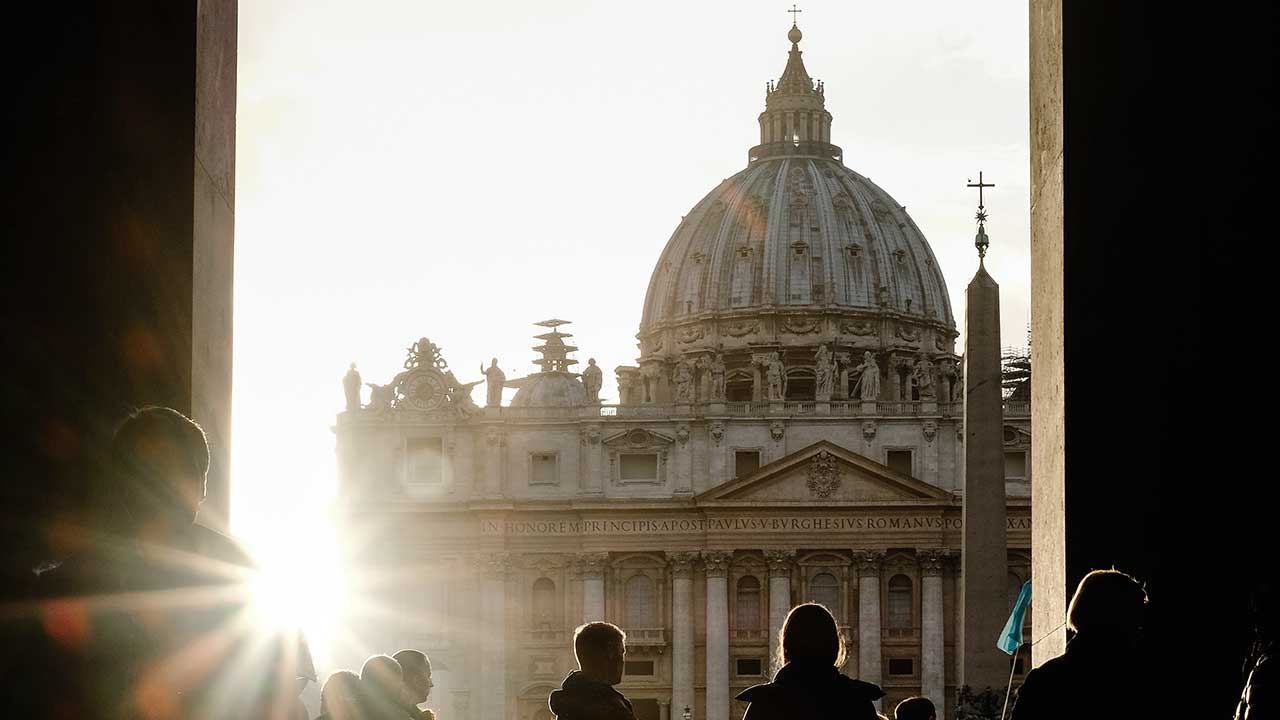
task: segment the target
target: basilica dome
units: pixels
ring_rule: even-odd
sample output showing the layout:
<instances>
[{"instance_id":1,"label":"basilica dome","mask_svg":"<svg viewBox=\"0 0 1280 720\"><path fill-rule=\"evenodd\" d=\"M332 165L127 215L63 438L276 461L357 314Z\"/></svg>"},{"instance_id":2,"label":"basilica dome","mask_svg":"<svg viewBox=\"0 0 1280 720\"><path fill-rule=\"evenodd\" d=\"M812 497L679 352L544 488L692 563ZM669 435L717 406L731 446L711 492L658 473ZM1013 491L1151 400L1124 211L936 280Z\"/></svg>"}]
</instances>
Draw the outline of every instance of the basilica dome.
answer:
<instances>
[{"instance_id":1,"label":"basilica dome","mask_svg":"<svg viewBox=\"0 0 1280 720\"><path fill-rule=\"evenodd\" d=\"M793 45L782 77L768 86L765 111L759 116L760 144L750 150L748 166L713 189L685 216L665 246L649 283L639 333L643 357L765 341L787 347L835 338L882 336L912 339L917 347L926 341L929 353L952 352L957 331L944 278L927 240L902 206L884 190L843 164L842 150L830 142L831 115L825 109L824 86L806 73L798 45L801 34L794 26L788 38Z\"/></svg>"}]
</instances>

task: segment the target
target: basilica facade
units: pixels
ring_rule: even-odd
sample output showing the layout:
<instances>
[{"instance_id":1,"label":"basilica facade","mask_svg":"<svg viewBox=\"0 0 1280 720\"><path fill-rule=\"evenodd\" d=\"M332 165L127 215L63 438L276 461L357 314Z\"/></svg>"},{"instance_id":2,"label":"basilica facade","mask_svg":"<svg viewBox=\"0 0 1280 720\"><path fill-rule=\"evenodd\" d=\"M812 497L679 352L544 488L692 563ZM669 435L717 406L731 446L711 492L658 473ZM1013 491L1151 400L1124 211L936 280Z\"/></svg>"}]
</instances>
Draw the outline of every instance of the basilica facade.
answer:
<instances>
[{"instance_id":1,"label":"basilica facade","mask_svg":"<svg viewBox=\"0 0 1280 720\"><path fill-rule=\"evenodd\" d=\"M365 576L349 630L371 649L421 648L433 658L436 686L430 706L456 720L548 720L547 695L574 666L571 637L577 624L601 618L627 632L626 675L620 687L643 720L734 719L744 711L733 695L771 675L780 625L791 605L812 599L831 609L849 646L845 672L884 687L886 708L909 695L927 694L948 718L954 711L961 504L964 491L964 407L957 331L944 279L925 236L891 195L842 163L821 83L810 78L800 56L801 31L793 25L786 69L769 88L748 165L700 200L678 226L657 261L643 305L638 362L614 369L620 402L601 404L602 370L591 360L582 368L563 319L540 322L538 373L507 379L497 360L486 370L485 406L477 405L437 345L422 337L407 353L404 371L364 396L354 367L347 377L347 407L335 424L345 538ZM1029 404L1014 394L1003 407L1010 595L1028 578L1030 549ZM502 388L517 388L509 405L502 405Z\"/></svg>"}]
</instances>

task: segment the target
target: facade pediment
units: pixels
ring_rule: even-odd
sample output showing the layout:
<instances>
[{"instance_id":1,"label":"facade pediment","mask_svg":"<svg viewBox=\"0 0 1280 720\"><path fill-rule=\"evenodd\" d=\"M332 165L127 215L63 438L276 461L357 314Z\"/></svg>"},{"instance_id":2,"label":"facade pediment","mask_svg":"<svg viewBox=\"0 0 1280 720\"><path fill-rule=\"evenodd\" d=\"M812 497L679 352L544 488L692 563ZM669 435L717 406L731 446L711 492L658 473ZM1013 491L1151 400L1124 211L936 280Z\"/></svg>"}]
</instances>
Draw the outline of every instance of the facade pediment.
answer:
<instances>
[{"instance_id":1,"label":"facade pediment","mask_svg":"<svg viewBox=\"0 0 1280 720\"><path fill-rule=\"evenodd\" d=\"M947 491L898 472L882 464L827 441L823 440L768 464L748 476L739 478L703 493L696 498L698 505L728 505L759 502L778 503L868 503L905 501L952 500L952 495Z\"/></svg>"},{"instance_id":2,"label":"facade pediment","mask_svg":"<svg viewBox=\"0 0 1280 720\"><path fill-rule=\"evenodd\" d=\"M675 438L653 430L641 428L633 428L606 436L602 441L605 446L615 449L638 448L652 448L668 446L675 442Z\"/></svg>"}]
</instances>

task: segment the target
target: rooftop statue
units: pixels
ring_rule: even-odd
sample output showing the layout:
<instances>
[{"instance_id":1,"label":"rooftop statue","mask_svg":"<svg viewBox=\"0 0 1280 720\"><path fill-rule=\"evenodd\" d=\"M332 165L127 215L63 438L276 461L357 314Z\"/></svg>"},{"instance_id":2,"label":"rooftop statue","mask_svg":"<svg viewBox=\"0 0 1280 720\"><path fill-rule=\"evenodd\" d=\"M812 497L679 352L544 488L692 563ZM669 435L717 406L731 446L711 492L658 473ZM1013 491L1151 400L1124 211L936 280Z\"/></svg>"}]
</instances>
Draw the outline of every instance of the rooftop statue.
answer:
<instances>
[{"instance_id":1,"label":"rooftop statue","mask_svg":"<svg viewBox=\"0 0 1280 720\"><path fill-rule=\"evenodd\" d=\"M356 368L356 363L351 363L349 369L344 376L343 381L343 386L345 395L346 411L350 412L361 410L361 398L360 394L361 386L361 377Z\"/></svg>"},{"instance_id":2,"label":"rooftop statue","mask_svg":"<svg viewBox=\"0 0 1280 720\"><path fill-rule=\"evenodd\" d=\"M602 372L593 357L588 360L588 367L583 370L582 375L582 381L586 390L587 402L590 404L596 404L600 402L599 393L602 386Z\"/></svg>"},{"instance_id":3,"label":"rooftop statue","mask_svg":"<svg viewBox=\"0 0 1280 720\"><path fill-rule=\"evenodd\" d=\"M496 358L492 358L490 367L486 369L481 365L480 372L486 377L486 407L497 407L501 405L502 391L506 383L505 373L498 367Z\"/></svg>"},{"instance_id":4,"label":"rooftop statue","mask_svg":"<svg viewBox=\"0 0 1280 720\"><path fill-rule=\"evenodd\" d=\"M861 373L855 387L859 392L860 399L864 401L874 401L879 398L880 390L880 377L879 368L874 356L870 351L865 351L862 363L855 367L853 371Z\"/></svg>"},{"instance_id":5,"label":"rooftop statue","mask_svg":"<svg viewBox=\"0 0 1280 720\"><path fill-rule=\"evenodd\" d=\"M820 345L816 353L815 362L815 399L819 401L827 401L831 399L833 391L835 368L831 353L825 345Z\"/></svg>"}]
</instances>

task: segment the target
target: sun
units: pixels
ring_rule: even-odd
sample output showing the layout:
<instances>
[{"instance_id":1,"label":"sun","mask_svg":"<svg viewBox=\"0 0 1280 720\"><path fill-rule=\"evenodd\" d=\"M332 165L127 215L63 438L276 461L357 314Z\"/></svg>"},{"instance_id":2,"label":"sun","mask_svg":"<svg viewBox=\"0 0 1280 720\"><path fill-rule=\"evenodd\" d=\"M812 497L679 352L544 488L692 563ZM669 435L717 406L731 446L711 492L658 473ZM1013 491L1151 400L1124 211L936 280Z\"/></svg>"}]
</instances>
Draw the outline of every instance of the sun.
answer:
<instances>
[{"instance_id":1,"label":"sun","mask_svg":"<svg viewBox=\"0 0 1280 720\"><path fill-rule=\"evenodd\" d=\"M264 629L294 628L304 633L317 666L328 664L333 644L348 598L348 581L338 550L335 530L327 518L313 516L280 521L272 527L259 526L246 533L244 538L257 564L257 570L251 582L251 602L254 620Z\"/></svg>"}]
</instances>

